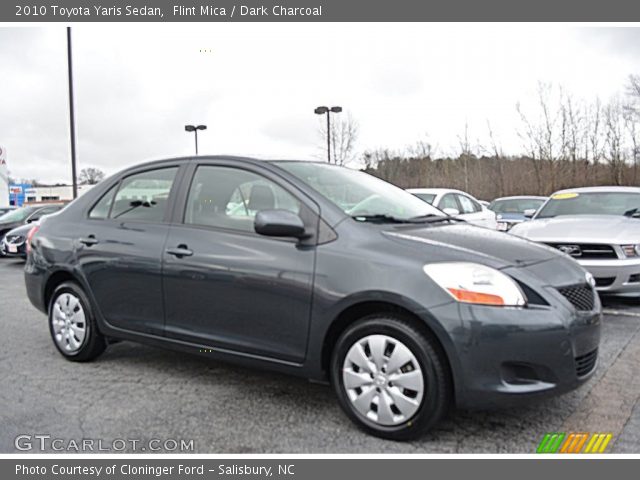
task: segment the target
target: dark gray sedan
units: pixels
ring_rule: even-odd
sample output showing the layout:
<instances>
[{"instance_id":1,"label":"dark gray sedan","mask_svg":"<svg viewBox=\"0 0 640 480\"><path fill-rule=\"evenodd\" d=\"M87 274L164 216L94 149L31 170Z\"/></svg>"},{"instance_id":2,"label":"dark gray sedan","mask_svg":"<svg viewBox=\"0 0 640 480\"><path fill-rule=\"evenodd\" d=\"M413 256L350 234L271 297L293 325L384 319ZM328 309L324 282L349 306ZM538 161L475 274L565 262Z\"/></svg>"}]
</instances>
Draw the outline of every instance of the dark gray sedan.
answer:
<instances>
[{"instance_id":1,"label":"dark gray sedan","mask_svg":"<svg viewBox=\"0 0 640 480\"><path fill-rule=\"evenodd\" d=\"M65 359L88 362L102 353L112 338L132 340L303 376L318 381L330 381L346 414L360 426L375 435L395 439L411 439L433 426L450 406L487 407L565 392L585 382L597 368L601 307L590 276L574 260L552 249L454 219L399 188L361 172L322 163L294 161L262 161L229 157L202 157L166 160L137 166L107 179L52 218L45 218L32 240L24 275L31 303L47 314L53 343Z\"/></svg>"}]
</instances>

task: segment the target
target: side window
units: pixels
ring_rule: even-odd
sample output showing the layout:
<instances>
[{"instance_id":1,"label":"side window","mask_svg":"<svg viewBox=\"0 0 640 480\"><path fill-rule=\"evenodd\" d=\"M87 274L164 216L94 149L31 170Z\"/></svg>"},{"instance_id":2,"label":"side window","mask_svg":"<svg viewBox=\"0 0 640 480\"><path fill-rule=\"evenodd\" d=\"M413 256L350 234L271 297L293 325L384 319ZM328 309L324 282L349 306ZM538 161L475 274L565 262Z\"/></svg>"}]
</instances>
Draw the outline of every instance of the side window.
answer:
<instances>
[{"instance_id":1,"label":"side window","mask_svg":"<svg viewBox=\"0 0 640 480\"><path fill-rule=\"evenodd\" d=\"M297 199L277 184L255 173L235 168L214 166L199 166L195 173L189 193L184 220L186 224L201 225L232 229L249 232L254 232L254 217L260 210L279 209L285 209L300 214L301 204Z\"/></svg>"},{"instance_id":2,"label":"side window","mask_svg":"<svg viewBox=\"0 0 640 480\"><path fill-rule=\"evenodd\" d=\"M115 197L109 218L123 220L131 220L153 222L159 222L163 220L167 205L170 191L178 168L173 167L149 171L132 175L123 179Z\"/></svg>"},{"instance_id":3,"label":"side window","mask_svg":"<svg viewBox=\"0 0 640 480\"><path fill-rule=\"evenodd\" d=\"M94 206L89 213L89 218L102 219L106 219L109 214L117 186L117 184L109 190L103 196Z\"/></svg>"},{"instance_id":4,"label":"side window","mask_svg":"<svg viewBox=\"0 0 640 480\"><path fill-rule=\"evenodd\" d=\"M449 194L444 195L441 201L440 200L439 208L442 210L446 208L450 208L458 210L460 209L460 207L457 202L455 197L453 194L449 193Z\"/></svg>"},{"instance_id":5,"label":"side window","mask_svg":"<svg viewBox=\"0 0 640 480\"><path fill-rule=\"evenodd\" d=\"M480 210L481 209L476 209L476 208L473 201L468 197L464 195L458 195L458 199L460 203L462 210L461 214L462 213L474 213Z\"/></svg>"}]
</instances>

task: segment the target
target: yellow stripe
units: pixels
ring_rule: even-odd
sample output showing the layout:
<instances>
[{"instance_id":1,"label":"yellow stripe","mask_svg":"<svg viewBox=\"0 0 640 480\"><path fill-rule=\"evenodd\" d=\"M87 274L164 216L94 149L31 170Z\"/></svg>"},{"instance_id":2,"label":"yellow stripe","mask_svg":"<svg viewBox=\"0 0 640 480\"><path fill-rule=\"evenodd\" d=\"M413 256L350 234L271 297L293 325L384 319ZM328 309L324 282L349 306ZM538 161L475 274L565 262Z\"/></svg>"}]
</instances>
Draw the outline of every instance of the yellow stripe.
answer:
<instances>
[{"instance_id":1,"label":"yellow stripe","mask_svg":"<svg viewBox=\"0 0 640 480\"><path fill-rule=\"evenodd\" d=\"M585 453L590 453L594 443L597 438L598 435L597 434L593 434L585 450Z\"/></svg>"},{"instance_id":2,"label":"yellow stripe","mask_svg":"<svg viewBox=\"0 0 640 480\"><path fill-rule=\"evenodd\" d=\"M582 432L580 442L579 440L578 444L574 450L574 453L580 453L582 449L583 445L584 445L588 438L588 434L587 433L583 433Z\"/></svg>"},{"instance_id":3,"label":"yellow stripe","mask_svg":"<svg viewBox=\"0 0 640 480\"><path fill-rule=\"evenodd\" d=\"M605 450L612 437L612 434L607 434L603 443L600 448L598 453L603 453Z\"/></svg>"},{"instance_id":4,"label":"yellow stripe","mask_svg":"<svg viewBox=\"0 0 640 480\"><path fill-rule=\"evenodd\" d=\"M604 439L605 435L603 434L597 434L598 437L592 449L592 453L597 453L599 448L601 444Z\"/></svg>"},{"instance_id":5,"label":"yellow stripe","mask_svg":"<svg viewBox=\"0 0 640 480\"><path fill-rule=\"evenodd\" d=\"M575 435L573 433L568 435L559 453L567 453L567 448L568 450L569 445L573 439Z\"/></svg>"}]
</instances>

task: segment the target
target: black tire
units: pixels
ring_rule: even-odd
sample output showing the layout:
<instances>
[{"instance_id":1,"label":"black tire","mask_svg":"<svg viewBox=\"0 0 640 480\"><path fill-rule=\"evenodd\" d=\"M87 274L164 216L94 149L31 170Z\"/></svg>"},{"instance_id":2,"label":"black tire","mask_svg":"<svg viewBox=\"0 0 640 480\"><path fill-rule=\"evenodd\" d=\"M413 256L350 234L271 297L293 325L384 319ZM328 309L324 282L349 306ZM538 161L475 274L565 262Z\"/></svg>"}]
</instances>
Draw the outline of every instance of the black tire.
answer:
<instances>
[{"instance_id":1,"label":"black tire","mask_svg":"<svg viewBox=\"0 0 640 480\"><path fill-rule=\"evenodd\" d=\"M416 328L412 322L395 315L382 313L364 317L348 327L339 338L332 353L330 370L331 381L342 408L352 421L366 432L382 438L403 441L415 439L425 433L439 421L449 408L452 397L450 376L446 361L437 343L428 333ZM421 403L413 416L396 425L382 425L358 412L349 397L343 382L342 370L346 356L353 344L370 335L385 335L401 342L407 347L418 361L422 374L424 389Z\"/></svg>"},{"instance_id":2,"label":"black tire","mask_svg":"<svg viewBox=\"0 0 640 480\"><path fill-rule=\"evenodd\" d=\"M65 359L76 362L85 362L92 361L103 353L106 348L107 344L105 337L99 332L90 302L86 295L80 286L74 282L64 282L57 287L51 297L48 309L48 320L50 333L54 344L56 348ZM55 338L53 319L53 309L56 301L61 295L69 293L77 298L84 312L86 333L82 342L79 348L73 352L69 352L60 347Z\"/></svg>"}]
</instances>

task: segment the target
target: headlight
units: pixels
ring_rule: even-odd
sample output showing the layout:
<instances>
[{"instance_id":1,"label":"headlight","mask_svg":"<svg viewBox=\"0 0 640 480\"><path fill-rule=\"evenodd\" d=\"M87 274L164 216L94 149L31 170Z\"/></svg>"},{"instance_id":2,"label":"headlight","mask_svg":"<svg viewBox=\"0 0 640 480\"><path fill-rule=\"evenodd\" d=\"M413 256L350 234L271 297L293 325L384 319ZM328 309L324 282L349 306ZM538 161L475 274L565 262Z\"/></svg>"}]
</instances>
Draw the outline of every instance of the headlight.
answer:
<instances>
[{"instance_id":1,"label":"headlight","mask_svg":"<svg viewBox=\"0 0 640 480\"><path fill-rule=\"evenodd\" d=\"M628 257L636 257L640 256L640 244L632 244L630 245L621 245L621 249L622 249L625 256Z\"/></svg>"},{"instance_id":2,"label":"headlight","mask_svg":"<svg viewBox=\"0 0 640 480\"><path fill-rule=\"evenodd\" d=\"M447 262L443 263L428 264L423 267L424 272L457 301L467 303L498 306L522 306L526 304L525 297L516 282L508 276L497 270L480 264L463 262Z\"/></svg>"}]
</instances>

